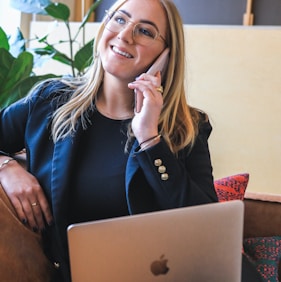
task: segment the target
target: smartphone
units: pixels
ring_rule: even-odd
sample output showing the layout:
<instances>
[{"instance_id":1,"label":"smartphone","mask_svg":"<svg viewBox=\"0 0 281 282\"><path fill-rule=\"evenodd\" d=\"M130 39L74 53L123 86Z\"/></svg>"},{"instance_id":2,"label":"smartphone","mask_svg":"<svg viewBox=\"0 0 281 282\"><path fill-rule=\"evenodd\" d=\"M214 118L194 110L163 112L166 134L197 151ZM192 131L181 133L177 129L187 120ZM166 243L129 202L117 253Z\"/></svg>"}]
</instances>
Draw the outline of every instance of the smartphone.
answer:
<instances>
[{"instance_id":1,"label":"smartphone","mask_svg":"<svg viewBox=\"0 0 281 282\"><path fill-rule=\"evenodd\" d=\"M167 68L169 56L169 48L166 48L159 56L151 66L148 70L147 73L153 75L154 75L159 71L160 71L162 76L164 76Z\"/></svg>"},{"instance_id":2,"label":"smartphone","mask_svg":"<svg viewBox=\"0 0 281 282\"><path fill-rule=\"evenodd\" d=\"M162 76L164 76L167 69L168 62L169 58L169 48L166 48L159 56L151 66L146 73L153 75L154 75L159 71L160 71ZM136 90L135 93L135 112L140 112L142 105L143 100L143 96L141 95L137 95Z\"/></svg>"}]
</instances>

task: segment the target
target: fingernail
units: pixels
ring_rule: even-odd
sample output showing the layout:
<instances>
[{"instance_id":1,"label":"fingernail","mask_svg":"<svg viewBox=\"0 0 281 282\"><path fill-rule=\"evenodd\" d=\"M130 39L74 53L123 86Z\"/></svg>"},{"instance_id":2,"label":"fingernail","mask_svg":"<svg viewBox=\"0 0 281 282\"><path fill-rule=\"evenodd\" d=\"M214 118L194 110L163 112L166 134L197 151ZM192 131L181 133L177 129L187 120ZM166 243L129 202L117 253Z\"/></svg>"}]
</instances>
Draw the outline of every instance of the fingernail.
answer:
<instances>
[{"instance_id":1,"label":"fingernail","mask_svg":"<svg viewBox=\"0 0 281 282\"><path fill-rule=\"evenodd\" d=\"M26 219L22 219L22 222L25 226L27 224L27 220Z\"/></svg>"},{"instance_id":2,"label":"fingernail","mask_svg":"<svg viewBox=\"0 0 281 282\"><path fill-rule=\"evenodd\" d=\"M53 219L52 221L48 222L48 225L51 227L54 223Z\"/></svg>"}]
</instances>

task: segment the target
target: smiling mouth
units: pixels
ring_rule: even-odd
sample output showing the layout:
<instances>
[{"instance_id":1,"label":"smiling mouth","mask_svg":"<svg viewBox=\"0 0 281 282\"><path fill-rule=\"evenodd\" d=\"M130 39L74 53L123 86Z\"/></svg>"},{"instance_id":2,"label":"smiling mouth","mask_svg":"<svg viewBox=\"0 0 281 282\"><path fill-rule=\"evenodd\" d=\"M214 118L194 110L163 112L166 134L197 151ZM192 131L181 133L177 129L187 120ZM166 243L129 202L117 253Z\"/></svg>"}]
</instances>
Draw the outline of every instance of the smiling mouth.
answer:
<instances>
[{"instance_id":1,"label":"smiling mouth","mask_svg":"<svg viewBox=\"0 0 281 282\"><path fill-rule=\"evenodd\" d=\"M132 58L134 57L130 54L122 51L117 48L118 47L113 46L112 49L114 52L118 54L127 58Z\"/></svg>"}]
</instances>

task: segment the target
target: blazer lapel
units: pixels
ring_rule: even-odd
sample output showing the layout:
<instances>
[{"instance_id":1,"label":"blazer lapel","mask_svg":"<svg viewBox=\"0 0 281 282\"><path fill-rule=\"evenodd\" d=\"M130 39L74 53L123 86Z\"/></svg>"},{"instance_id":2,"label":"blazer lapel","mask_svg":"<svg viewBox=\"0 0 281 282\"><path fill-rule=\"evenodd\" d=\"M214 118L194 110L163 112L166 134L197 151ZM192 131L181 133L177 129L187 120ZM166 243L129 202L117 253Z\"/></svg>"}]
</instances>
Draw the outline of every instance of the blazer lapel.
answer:
<instances>
[{"instance_id":1,"label":"blazer lapel","mask_svg":"<svg viewBox=\"0 0 281 282\"><path fill-rule=\"evenodd\" d=\"M77 131L74 137L71 136L59 141L55 145L53 158L52 165L51 188L52 194L52 201L53 213L56 221L65 221L68 217L67 218L68 202L68 196L69 192L68 190L70 178L74 164L74 160L77 146L79 142L80 138L79 138L82 130L77 130Z\"/></svg>"}]
</instances>

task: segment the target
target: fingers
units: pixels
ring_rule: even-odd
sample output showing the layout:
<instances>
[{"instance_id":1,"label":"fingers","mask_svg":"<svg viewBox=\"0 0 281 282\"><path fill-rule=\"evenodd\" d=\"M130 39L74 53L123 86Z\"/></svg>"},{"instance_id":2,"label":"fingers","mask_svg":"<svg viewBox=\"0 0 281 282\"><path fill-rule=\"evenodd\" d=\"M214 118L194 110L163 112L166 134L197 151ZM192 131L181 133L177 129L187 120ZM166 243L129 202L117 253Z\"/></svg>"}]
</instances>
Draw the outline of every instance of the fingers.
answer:
<instances>
[{"instance_id":1,"label":"fingers","mask_svg":"<svg viewBox=\"0 0 281 282\"><path fill-rule=\"evenodd\" d=\"M27 224L31 227L34 232L38 232L40 230L44 230L45 226L44 225L42 214L39 204L34 200L31 202L27 199L22 199L20 200L24 214L27 221Z\"/></svg>"},{"instance_id":2,"label":"fingers","mask_svg":"<svg viewBox=\"0 0 281 282\"><path fill-rule=\"evenodd\" d=\"M33 230L34 232L41 231L45 230L45 221L49 225L51 225L53 220L47 200L39 184L32 187L32 189L29 188L25 190L25 193L21 194L19 198L19 201L21 205L22 209L18 212L19 216L24 216L28 224Z\"/></svg>"},{"instance_id":3,"label":"fingers","mask_svg":"<svg viewBox=\"0 0 281 282\"><path fill-rule=\"evenodd\" d=\"M52 225L53 220L49 205L41 187L35 178L31 182L17 183L15 187L12 192L8 191L9 197L14 207L19 219L26 225L31 228L34 232L43 231L45 228L45 224Z\"/></svg>"},{"instance_id":4,"label":"fingers","mask_svg":"<svg viewBox=\"0 0 281 282\"><path fill-rule=\"evenodd\" d=\"M147 81L139 80L132 83L129 83L128 86L129 88L134 90L135 94L135 103L136 101L135 109L136 113L139 113L144 103L148 104L152 107L156 106L161 108L163 103L162 91L162 87L161 89L160 86L155 87L157 86L153 85L150 81Z\"/></svg>"},{"instance_id":5,"label":"fingers","mask_svg":"<svg viewBox=\"0 0 281 282\"><path fill-rule=\"evenodd\" d=\"M135 92L141 92L145 95L146 93L147 95L152 94L156 95L158 94L157 92L163 93L162 92L163 89L161 85L161 76L160 72L156 72L158 73L154 76L145 73L136 78L137 79L133 82L128 84L128 87L135 90Z\"/></svg>"},{"instance_id":6,"label":"fingers","mask_svg":"<svg viewBox=\"0 0 281 282\"><path fill-rule=\"evenodd\" d=\"M16 162L13 162L13 166L6 167L5 171L1 173L1 182L2 186L14 207L19 219L25 224L36 232L40 230L44 230L46 223L50 225L52 224L53 220L50 208L47 200L42 188L36 178Z\"/></svg>"},{"instance_id":7,"label":"fingers","mask_svg":"<svg viewBox=\"0 0 281 282\"><path fill-rule=\"evenodd\" d=\"M146 73L141 74L140 76L136 78L136 81L141 80L147 81L151 81L153 85L157 87L157 86L161 85L161 74L159 70L155 75L153 75Z\"/></svg>"}]
</instances>

